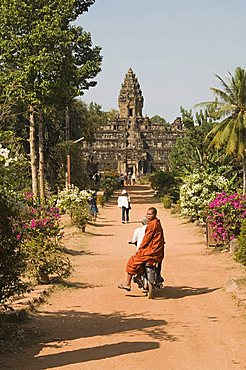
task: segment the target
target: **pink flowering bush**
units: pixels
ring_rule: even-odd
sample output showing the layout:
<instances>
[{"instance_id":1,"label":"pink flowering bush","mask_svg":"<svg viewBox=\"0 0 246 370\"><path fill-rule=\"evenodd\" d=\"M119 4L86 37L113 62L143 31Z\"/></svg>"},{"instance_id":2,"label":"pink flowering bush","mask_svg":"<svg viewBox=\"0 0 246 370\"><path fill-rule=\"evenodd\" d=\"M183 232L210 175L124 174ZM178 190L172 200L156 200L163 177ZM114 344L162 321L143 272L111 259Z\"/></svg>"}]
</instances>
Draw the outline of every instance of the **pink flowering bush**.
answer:
<instances>
[{"instance_id":1,"label":"pink flowering bush","mask_svg":"<svg viewBox=\"0 0 246 370\"><path fill-rule=\"evenodd\" d=\"M48 275L57 275L61 277L68 277L71 271L71 266L69 260L62 251L61 240L63 236L63 232L60 225L60 213L59 209L55 207L45 206L39 204L35 204L31 195L27 194L25 199L27 204L25 213L17 235L17 240L21 243L23 251L26 257L26 262L27 266L26 273L27 276L41 280L45 277L48 282Z\"/></svg>"},{"instance_id":2,"label":"pink flowering bush","mask_svg":"<svg viewBox=\"0 0 246 370\"><path fill-rule=\"evenodd\" d=\"M224 244L228 244L231 240L236 238L240 233L241 225L243 220L246 219L246 195L241 195L237 193L229 195L224 192L218 194L214 200L209 203L207 211L207 219L213 230L213 237L218 241Z\"/></svg>"}]
</instances>

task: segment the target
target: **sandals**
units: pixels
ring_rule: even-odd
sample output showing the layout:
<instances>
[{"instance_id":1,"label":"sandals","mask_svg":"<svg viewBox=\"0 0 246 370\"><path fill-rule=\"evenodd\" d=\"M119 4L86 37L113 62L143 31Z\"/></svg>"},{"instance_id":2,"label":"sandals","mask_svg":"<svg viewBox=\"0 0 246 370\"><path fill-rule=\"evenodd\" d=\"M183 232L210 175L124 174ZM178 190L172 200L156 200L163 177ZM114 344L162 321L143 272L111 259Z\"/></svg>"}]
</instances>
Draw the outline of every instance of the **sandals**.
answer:
<instances>
[{"instance_id":1,"label":"sandals","mask_svg":"<svg viewBox=\"0 0 246 370\"><path fill-rule=\"evenodd\" d=\"M122 284L121 283L118 287L119 289L123 289L127 291L131 291L131 288L127 286L125 286Z\"/></svg>"}]
</instances>

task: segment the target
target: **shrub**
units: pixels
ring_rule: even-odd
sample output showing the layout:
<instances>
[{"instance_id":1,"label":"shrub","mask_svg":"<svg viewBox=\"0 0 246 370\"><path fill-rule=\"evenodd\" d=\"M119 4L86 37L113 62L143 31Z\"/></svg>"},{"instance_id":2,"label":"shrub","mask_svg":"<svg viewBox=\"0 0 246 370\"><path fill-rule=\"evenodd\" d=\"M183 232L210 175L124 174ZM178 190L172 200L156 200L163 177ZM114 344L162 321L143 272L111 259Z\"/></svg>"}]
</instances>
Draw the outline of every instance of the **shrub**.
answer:
<instances>
[{"instance_id":1,"label":"shrub","mask_svg":"<svg viewBox=\"0 0 246 370\"><path fill-rule=\"evenodd\" d=\"M69 207L69 211L73 224L80 228L80 229L84 229L84 228L86 224L91 218L91 216L88 203L87 200L81 200L79 206L76 204L74 204Z\"/></svg>"},{"instance_id":2,"label":"shrub","mask_svg":"<svg viewBox=\"0 0 246 370\"><path fill-rule=\"evenodd\" d=\"M171 208L172 202L170 195L166 195L164 196L163 196L161 200L163 204L164 208L169 209Z\"/></svg>"},{"instance_id":3,"label":"shrub","mask_svg":"<svg viewBox=\"0 0 246 370\"><path fill-rule=\"evenodd\" d=\"M62 252L62 248L61 241L63 234L60 224L60 213L59 209L55 207L45 206L35 204L32 198L28 195L26 196L28 204L26 211L26 213L21 225L21 230L18 235L18 239L20 240L26 261L26 275L31 278L42 280L43 276L46 275L48 281L48 275L55 274L61 277L68 277L71 271L71 265L69 260Z\"/></svg>"},{"instance_id":4,"label":"shrub","mask_svg":"<svg viewBox=\"0 0 246 370\"><path fill-rule=\"evenodd\" d=\"M165 171L161 171L161 170L151 174L149 177L151 184L152 187L159 192L160 195L168 195L175 201L179 199L179 181L173 172Z\"/></svg>"},{"instance_id":5,"label":"shrub","mask_svg":"<svg viewBox=\"0 0 246 370\"><path fill-rule=\"evenodd\" d=\"M174 204L171 208L171 214L180 214L181 212L180 200L178 200L176 204Z\"/></svg>"},{"instance_id":6,"label":"shrub","mask_svg":"<svg viewBox=\"0 0 246 370\"><path fill-rule=\"evenodd\" d=\"M72 220L73 224L83 229L86 224L91 218L88 201L88 197L94 192L90 190L80 190L76 187L72 185L70 189L65 189L59 194L57 202L57 206L65 212L69 213Z\"/></svg>"},{"instance_id":7,"label":"shrub","mask_svg":"<svg viewBox=\"0 0 246 370\"><path fill-rule=\"evenodd\" d=\"M246 217L246 196L240 195L236 193L234 194L228 195L224 192L217 195L216 197L208 206L207 212L208 220L213 230L213 237L218 241L228 244L231 240L236 238L239 236L242 222Z\"/></svg>"},{"instance_id":8,"label":"shrub","mask_svg":"<svg viewBox=\"0 0 246 370\"><path fill-rule=\"evenodd\" d=\"M105 199L104 195L97 195L97 204L103 207L105 203Z\"/></svg>"},{"instance_id":9,"label":"shrub","mask_svg":"<svg viewBox=\"0 0 246 370\"><path fill-rule=\"evenodd\" d=\"M192 174L187 176L183 179L184 183L181 187L180 191L181 211L181 215L188 218L192 221L198 220L204 222L206 218L205 212L209 203L215 198L216 194L224 190L227 191L229 187L229 180L222 176L216 173L208 173L204 171L196 171Z\"/></svg>"},{"instance_id":10,"label":"shrub","mask_svg":"<svg viewBox=\"0 0 246 370\"><path fill-rule=\"evenodd\" d=\"M15 134L11 131L2 131L0 134L0 186L6 186L7 189L13 189L16 191L23 191L23 189L29 189L31 185L30 167L27 159L22 148L21 139L15 136Z\"/></svg>"},{"instance_id":11,"label":"shrub","mask_svg":"<svg viewBox=\"0 0 246 370\"><path fill-rule=\"evenodd\" d=\"M21 281L21 275L23 274L25 267L25 262L23 254L21 250L19 241L18 240L18 230L16 227L20 220L20 208L16 199L14 193L9 194L5 189L0 187L0 304L3 305L14 296L26 291L26 286Z\"/></svg>"},{"instance_id":12,"label":"shrub","mask_svg":"<svg viewBox=\"0 0 246 370\"><path fill-rule=\"evenodd\" d=\"M235 254L235 258L236 260L244 265L246 265L246 219L242 221L242 223L240 233L238 240L238 249L236 253Z\"/></svg>"},{"instance_id":13,"label":"shrub","mask_svg":"<svg viewBox=\"0 0 246 370\"><path fill-rule=\"evenodd\" d=\"M100 190L101 190L105 192L106 199L107 199L113 194L114 190L118 188L118 184L117 179L116 177L106 177L101 181L100 186Z\"/></svg>"},{"instance_id":14,"label":"shrub","mask_svg":"<svg viewBox=\"0 0 246 370\"><path fill-rule=\"evenodd\" d=\"M151 182L150 181L149 175L140 175L138 178L138 183L141 185L147 185Z\"/></svg>"}]
</instances>

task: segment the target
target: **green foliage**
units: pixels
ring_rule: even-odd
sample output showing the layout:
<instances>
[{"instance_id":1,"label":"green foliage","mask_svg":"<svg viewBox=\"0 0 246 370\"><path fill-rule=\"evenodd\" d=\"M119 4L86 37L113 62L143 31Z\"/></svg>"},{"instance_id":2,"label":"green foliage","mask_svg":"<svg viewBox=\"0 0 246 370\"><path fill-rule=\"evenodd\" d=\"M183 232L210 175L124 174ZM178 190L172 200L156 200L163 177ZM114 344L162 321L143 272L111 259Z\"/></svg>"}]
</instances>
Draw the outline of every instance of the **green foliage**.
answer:
<instances>
[{"instance_id":1,"label":"green foliage","mask_svg":"<svg viewBox=\"0 0 246 370\"><path fill-rule=\"evenodd\" d=\"M85 200L81 202L79 207L74 204L70 206L69 211L73 224L80 228L81 229L83 229L89 220L91 220L91 215L89 209L87 200Z\"/></svg>"},{"instance_id":2,"label":"green foliage","mask_svg":"<svg viewBox=\"0 0 246 370\"><path fill-rule=\"evenodd\" d=\"M179 181L173 172L169 172L161 171L161 170L151 174L149 177L151 184L152 187L156 190L158 190L159 194L163 196L164 195L168 195L172 198L173 202L179 198Z\"/></svg>"},{"instance_id":3,"label":"green foliage","mask_svg":"<svg viewBox=\"0 0 246 370\"><path fill-rule=\"evenodd\" d=\"M26 201L28 205L26 208L26 212L22 214L23 218L18 236L21 244L21 249L25 255L26 266L26 270L25 272L28 277L41 280L43 275L47 276L56 274L61 277L68 277L71 271L71 265L69 260L62 251L61 239L64 236L60 226L60 213L58 208L54 207L40 205L33 199L31 194L26 194Z\"/></svg>"},{"instance_id":4,"label":"green foliage","mask_svg":"<svg viewBox=\"0 0 246 370\"><path fill-rule=\"evenodd\" d=\"M89 184L87 173L87 164L83 157L82 143L73 144L73 141L63 142L56 145L53 149L51 153L51 157L53 161L51 165L52 165L52 179L50 176L50 182L52 190L56 191L57 187L59 188L63 188L65 183L67 167L67 154L70 153L70 170L71 182L77 187L81 189L87 188ZM48 175L51 176L51 174Z\"/></svg>"},{"instance_id":5,"label":"green foliage","mask_svg":"<svg viewBox=\"0 0 246 370\"><path fill-rule=\"evenodd\" d=\"M44 134L39 137L44 136L44 148L45 156L44 160L49 182L54 186L56 174L53 170L51 149L60 141L65 126L64 121L59 119L76 96L82 95L84 91L97 84L93 79L100 72L102 58L100 54L100 47L93 47L90 34L72 22L95 2L92 0L66 1L60 0L30 1L2 0L0 4L1 21L0 26L0 47L1 53L0 76L0 105L4 107L4 115L0 114L0 120L19 131L19 115L22 119L22 133L26 140L26 128L24 124L32 125L32 132L37 129L38 121L42 121ZM30 160L34 164L35 154L34 148L38 148L38 134L28 138L31 146ZM35 166L32 165L33 188L36 194L36 175ZM91 138L89 126L83 122L87 136ZM15 123L9 119L15 114ZM90 116L90 123L94 122L94 117ZM37 118L42 110L42 119ZM94 106L93 111L99 110ZM34 111L34 117L30 113ZM41 176L43 172L39 168Z\"/></svg>"},{"instance_id":6,"label":"green foliage","mask_svg":"<svg viewBox=\"0 0 246 370\"><path fill-rule=\"evenodd\" d=\"M185 177L183 180L183 184L180 191L181 209L181 215L188 218L192 221L199 220L204 222L206 218L205 212L208 205L215 197L218 192L227 191L230 189L230 182L226 178L215 172L211 173L207 173L206 171L194 171L194 173Z\"/></svg>"},{"instance_id":7,"label":"green foliage","mask_svg":"<svg viewBox=\"0 0 246 370\"><path fill-rule=\"evenodd\" d=\"M97 195L97 204L103 207L105 204L105 199L104 195Z\"/></svg>"},{"instance_id":8,"label":"green foliage","mask_svg":"<svg viewBox=\"0 0 246 370\"><path fill-rule=\"evenodd\" d=\"M245 194L246 188L246 159L245 155L246 145L246 71L240 67L237 67L233 75L229 72L229 77L226 82L220 76L216 75L222 85L222 89L215 88L211 88L215 96L215 101L211 102L203 103L207 108L212 108L215 110L210 115L216 119L222 120L214 126L209 133L212 138L210 146L218 149L222 148L226 155L232 155L242 162L243 171L243 191Z\"/></svg>"},{"instance_id":9,"label":"green foliage","mask_svg":"<svg viewBox=\"0 0 246 370\"><path fill-rule=\"evenodd\" d=\"M15 136L15 134L11 131L1 131L0 134L0 185L5 186L8 188L14 189L15 191L26 190L30 189L31 184L29 167L27 159L24 153L21 139Z\"/></svg>"},{"instance_id":10,"label":"green foliage","mask_svg":"<svg viewBox=\"0 0 246 370\"><path fill-rule=\"evenodd\" d=\"M187 130L192 130L194 128L195 124L191 108L190 110L186 110L185 108L181 106L180 108L181 116L182 121L184 129Z\"/></svg>"},{"instance_id":11,"label":"green foliage","mask_svg":"<svg viewBox=\"0 0 246 370\"><path fill-rule=\"evenodd\" d=\"M213 136L211 146L214 146L219 149L225 144L225 151L227 155L235 154L235 156L239 158L243 155L245 155L246 143L246 71L240 67L237 67L234 74L229 73L229 77L226 82L220 76L216 75L220 82L223 89L221 90L217 88L211 88L217 100L213 102L205 103L207 107L215 106L215 112L211 114L216 118L225 118L212 129L209 134Z\"/></svg>"},{"instance_id":12,"label":"green foliage","mask_svg":"<svg viewBox=\"0 0 246 370\"><path fill-rule=\"evenodd\" d=\"M166 195L162 197L161 200L163 205L165 209L170 209L172 204L172 200L170 196L171 195Z\"/></svg>"},{"instance_id":13,"label":"green foliage","mask_svg":"<svg viewBox=\"0 0 246 370\"><path fill-rule=\"evenodd\" d=\"M149 175L140 175L138 178L138 183L141 185L146 185L150 183L150 180Z\"/></svg>"},{"instance_id":14,"label":"green foliage","mask_svg":"<svg viewBox=\"0 0 246 370\"><path fill-rule=\"evenodd\" d=\"M4 305L8 301L14 296L26 291L26 286L22 283L21 278L25 268L25 262L22 250L18 241L18 230L16 226L20 221L21 208L13 192L7 192L4 188L0 186L0 305Z\"/></svg>"},{"instance_id":15,"label":"green foliage","mask_svg":"<svg viewBox=\"0 0 246 370\"><path fill-rule=\"evenodd\" d=\"M31 278L34 278L41 282L44 275L48 277L51 275L56 275L63 278L68 277L71 273L72 268L69 260L62 251L61 245L57 241L48 239L44 234L40 235L25 241L22 249L26 256L27 266L26 275Z\"/></svg>"},{"instance_id":16,"label":"green foliage","mask_svg":"<svg viewBox=\"0 0 246 370\"><path fill-rule=\"evenodd\" d=\"M105 173L105 176L103 180L101 180L100 185L100 190L104 191L105 193L106 199L107 199L113 194L114 190L118 188L118 180L117 182L118 175L114 172L109 172Z\"/></svg>"},{"instance_id":17,"label":"green foliage","mask_svg":"<svg viewBox=\"0 0 246 370\"><path fill-rule=\"evenodd\" d=\"M110 111L106 112L106 116L108 121L112 122L116 120L118 118L119 114L118 110L112 109Z\"/></svg>"},{"instance_id":18,"label":"green foliage","mask_svg":"<svg viewBox=\"0 0 246 370\"><path fill-rule=\"evenodd\" d=\"M171 208L171 214L180 214L181 212L181 201L179 200L178 199L177 203L174 204Z\"/></svg>"},{"instance_id":19,"label":"green foliage","mask_svg":"<svg viewBox=\"0 0 246 370\"><path fill-rule=\"evenodd\" d=\"M165 118L162 117L158 115L155 115L150 118L151 123L153 123L159 125L164 125L164 124L168 125L165 119Z\"/></svg>"},{"instance_id":20,"label":"green foliage","mask_svg":"<svg viewBox=\"0 0 246 370\"><path fill-rule=\"evenodd\" d=\"M80 191L78 187L72 185L69 190L66 189L61 192L58 197L57 206L62 210L70 214L73 224L79 227L79 228L83 228L86 224L91 218L88 201L88 197L94 192L85 190Z\"/></svg>"},{"instance_id":21,"label":"green foliage","mask_svg":"<svg viewBox=\"0 0 246 370\"><path fill-rule=\"evenodd\" d=\"M245 220L242 222L240 234L238 240L238 248L236 253L235 254L235 260L239 262L246 266L246 220Z\"/></svg>"},{"instance_id":22,"label":"green foliage","mask_svg":"<svg viewBox=\"0 0 246 370\"><path fill-rule=\"evenodd\" d=\"M214 153L212 150L208 151L209 140L206 138L213 125L210 119L207 111L197 113L195 121L191 111L188 111L181 107L182 119L184 127L183 137L176 140L175 144L172 147L169 156L169 163L171 170L182 176L193 172L194 168L207 167L210 160ZM220 162L222 161L220 156Z\"/></svg>"},{"instance_id":23,"label":"green foliage","mask_svg":"<svg viewBox=\"0 0 246 370\"><path fill-rule=\"evenodd\" d=\"M75 140L83 136L88 142L92 143L94 139L94 135L97 129L104 124L107 120L107 113L103 112L101 106L97 104L92 102L88 104L76 98L70 106L69 111L70 127L70 131L71 139Z\"/></svg>"},{"instance_id":24,"label":"green foliage","mask_svg":"<svg viewBox=\"0 0 246 370\"><path fill-rule=\"evenodd\" d=\"M15 84L15 94L30 104L50 103L67 102L73 97L79 95L81 91L95 85L95 81L90 81L100 70L101 59L100 48L92 46L90 34L86 32L80 27L70 24L95 1L78 1L74 2L59 0L47 0L42 3L35 1L2 0L0 7L1 16L0 31L1 64L0 73L0 84L6 88Z\"/></svg>"}]
</instances>

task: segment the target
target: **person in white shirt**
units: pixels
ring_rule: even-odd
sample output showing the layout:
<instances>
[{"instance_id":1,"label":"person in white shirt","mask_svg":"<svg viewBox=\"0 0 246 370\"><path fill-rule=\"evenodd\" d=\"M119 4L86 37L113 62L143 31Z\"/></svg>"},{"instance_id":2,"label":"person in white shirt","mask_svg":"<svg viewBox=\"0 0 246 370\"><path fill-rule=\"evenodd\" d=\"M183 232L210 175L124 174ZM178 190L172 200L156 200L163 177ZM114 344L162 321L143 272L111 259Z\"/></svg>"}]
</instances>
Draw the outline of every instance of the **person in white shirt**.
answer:
<instances>
[{"instance_id":1,"label":"person in white shirt","mask_svg":"<svg viewBox=\"0 0 246 370\"><path fill-rule=\"evenodd\" d=\"M130 197L125 189L123 189L121 194L118 198L118 207L121 208L122 212L122 223L129 222L129 212L131 208L130 201Z\"/></svg>"},{"instance_id":2,"label":"person in white shirt","mask_svg":"<svg viewBox=\"0 0 246 370\"><path fill-rule=\"evenodd\" d=\"M142 221L142 226L135 229L134 233L132 237L132 240L128 243L131 244L135 244L136 246L136 251L138 250L139 246L140 246L143 239L148 222L147 218L145 216Z\"/></svg>"}]
</instances>

